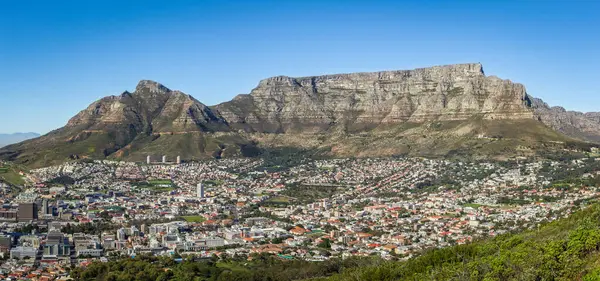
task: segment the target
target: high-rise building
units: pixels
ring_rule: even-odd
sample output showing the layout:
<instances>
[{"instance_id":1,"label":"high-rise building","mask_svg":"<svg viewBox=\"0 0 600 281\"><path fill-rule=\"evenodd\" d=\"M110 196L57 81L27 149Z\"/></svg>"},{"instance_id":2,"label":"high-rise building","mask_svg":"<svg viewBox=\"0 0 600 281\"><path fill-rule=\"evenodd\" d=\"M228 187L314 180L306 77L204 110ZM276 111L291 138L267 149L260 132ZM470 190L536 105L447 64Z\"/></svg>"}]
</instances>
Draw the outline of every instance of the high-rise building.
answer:
<instances>
[{"instance_id":1,"label":"high-rise building","mask_svg":"<svg viewBox=\"0 0 600 281\"><path fill-rule=\"evenodd\" d=\"M167 157L168 156L164 155L162 157L162 163L166 163L167 161Z\"/></svg>"},{"instance_id":2,"label":"high-rise building","mask_svg":"<svg viewBox=\"0 0 600 281\"><path fill-rule=\"evenodd\" d=\"M42 211L44 215L48 213L48 201L47 199L43 199L42 204Z\"/></svg>"},{"instance_id":3,"label":"high-rise building","mask_svg":"<svg viewBox=\"0 0 600 281\"><path fill-rule=\"evenodd\" d=\"M19 221L27 221L34 220L38 219L38 212L37 205L34 203L20 203L18 207L18 212L17 216Z\"/></svg>"},{"instance_id":4,"label":"high-rise building","mask_svg":"<svg viewBox=\"0 0 600 281\"><path fill-rule=\"evenodd\" d=\"M64 236L61 232L56 230L48 231L46 242L43 247L44 247L43 258L50 258L60 256L70 256L70 244L68 238Z\"/></svg>"},{"instance_id":5,"label":"high-rise building","mask_svg":"<svg viewBox=\"0 0 600 281\"><path fill-rule=\"evenodd\" d=\"M151 164L151 157L149 154L146 159L146 163L149 164Z\"/></svg>"},{"instance_id":6,"label":"high-rise building","mask_svg":"<svg viewBox=\"0 0 600 281\"><path fill-rule=\"evenodd\" d=\"M54 214L54 212L55 206L50 206L49 204L49 200L47 199L43 199L42 204L42 208L41 213L46 216L53 216Z\"/></svg>"},{"instance_id":7,"label":"high-rise building","mask_svg":"<svg viewBox=\"0 0 600 281\"><path fill-rule=\"evenodd\" d=\"M181 156L177 156L176 164L177 162L177 164L181 164Z\"/></svg>"},{"instance_id":8,"label":"high-rise building","mask_svg":"<svg viewBox=\"0 0 600 281\"><path fill-rule=\"evenodd\" d=\"M197 197L200 198L204 198L204 187L202 183L198 183L197 188Z\"/></svg>"},{"instance_id":9,"label":"high-rise building","mask_svg":"<svg viewBox=\"0 0 600 281\"><path fill-rule=\"evenodd\" d=\"M126 236L125 229L121 228L117 230L117 240L121 241L125 241L126 240Z\"/></svg>"},{"instance_id":10,"label":"high-rise building","mask_svg":"<svg viewBox=\"0 0 600 281\"><path fill-rule=\"evenodd\" d=\"M140 230L134 225L132 226L131 226L130 230L130 234L133 236L139 236L140 234Z\"/></svg>"}]
</instances>

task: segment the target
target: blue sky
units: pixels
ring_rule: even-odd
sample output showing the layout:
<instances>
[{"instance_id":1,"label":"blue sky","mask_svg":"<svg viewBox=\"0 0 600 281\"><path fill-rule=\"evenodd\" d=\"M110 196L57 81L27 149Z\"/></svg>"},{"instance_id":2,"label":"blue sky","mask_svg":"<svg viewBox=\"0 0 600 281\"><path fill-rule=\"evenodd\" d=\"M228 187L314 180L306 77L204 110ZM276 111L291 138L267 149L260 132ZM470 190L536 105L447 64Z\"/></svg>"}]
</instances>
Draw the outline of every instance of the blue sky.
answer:
<instances>
[{"instance_id":1,"label":"blue sky","mask_svg":"<svg viewBox=\"0 0 600 281\"><path fill-rule=\"evenodd\" d=\"M325 1L176 1L131 0L127 1L34 1L2 1L0 12L0 121L0 133L23 131L46 132L64 125L68 119L97 99L134 89L140 79L157 80L172 89L179 89L210 105L228 100L237 94L249 92L263 78L278 75L301 76L334 73L403 69L455 63L482 62L486 73L525 84L529 93L551 104L582 111L600 111L600 16L600 1Z\"/></svg>"}]
</instances>

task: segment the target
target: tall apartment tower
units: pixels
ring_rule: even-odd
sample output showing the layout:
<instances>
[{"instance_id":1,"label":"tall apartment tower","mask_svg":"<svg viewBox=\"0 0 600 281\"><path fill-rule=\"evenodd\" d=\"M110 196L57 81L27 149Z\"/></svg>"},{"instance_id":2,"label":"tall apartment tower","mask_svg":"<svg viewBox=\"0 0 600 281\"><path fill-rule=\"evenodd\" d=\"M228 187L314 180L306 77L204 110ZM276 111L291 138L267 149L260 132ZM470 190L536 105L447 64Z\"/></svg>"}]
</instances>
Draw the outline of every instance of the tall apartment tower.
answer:
<instances>
[{"instance_id":1,"label":"tall apartment tower","mask_svg":"<svg viewBox=\"0 0 600 281\"><path fill-rule=\"evenodd\" d=\"M200 198L204 198L204 187L202 183L198 183L197 188L197 197Z\"/></svg>"},{"instance_id":2,"label":"tall apartment tower","mask_svg":"<svg viewBox=\"0 0 600 281\"><path fill-rule=\"evenodd\" d=\"M48 199L43 199L42 204L42 212L44 215L48 214L49 205L48 204Z\"/></svg>"},{"instance_id":3,"label":"tall apartment tower","mask_svg":"<svg viewBox=\"0 0 600 281\"><path fill-rule=\"evenodd\" d=\"M167 162L167 157L168 156L164 155L162 157L162 162L163 164Z\"/></svg>"},{"instance_id":4,"label":"tall apartment tower","mask_svg":"<svg viewBox=\"0 0 600 281\"><path fill-rule=\"evenodd\" d=\"M177 164L181 164L181 156L177 156L176 161Z\"/></svg>"},{"instance_id":5,"label":"tall apartment tower","mask_svg":"<svg viewBox=\"0 0 600 281\"><path fill-rule=\"evenodd\" d=\"M146 159L146 163L149 164L151 164L151 157L149 154Z\"/></svg>"}]
</instances>

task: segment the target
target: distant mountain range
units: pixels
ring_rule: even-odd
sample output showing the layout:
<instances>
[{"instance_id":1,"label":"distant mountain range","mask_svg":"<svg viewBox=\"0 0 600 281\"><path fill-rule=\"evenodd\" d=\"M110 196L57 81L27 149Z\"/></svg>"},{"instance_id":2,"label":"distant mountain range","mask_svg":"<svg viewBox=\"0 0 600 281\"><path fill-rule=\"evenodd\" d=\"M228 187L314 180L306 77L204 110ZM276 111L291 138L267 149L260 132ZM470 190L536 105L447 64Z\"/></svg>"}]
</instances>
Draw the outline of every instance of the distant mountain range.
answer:
<instances>
[{"instance_id":1,"label":"distant mountain range","mask_svg":"<svg viewBox=\"0 0 600 281\"><path fill-rule=\"evenodd\" d=\"M0 158L35 166L44 166L72 159L123 159L141 161L148 155L166 155L171 159L180 156L185 160L218 157L255 156L266 153L286 151L316 151L323 156L383 156L404 154L434 156L461 154L478 157L518 155L525 156L536 154L539 150L560 149L576 144L600 141L600 114L570 112L549 106L527 94L523 85L484 74L482 64L459 64L409 70L329 75L297 78L279 76L262 80L248 95L240 95L228 102L213 106L207 106L183 92L172 90L154 81L144 80L139 82L134 92L104 98L93 103L70 120L67 125L41 137L0 149Z\"/></svg>"},{"instance_id":2,"label":"distant mountain range","mask_svg":"<svg viewBox=\"0 0 600 281\"><path fill-rule=\"evenodd\" d=\"M35 138L40 136L40 134L31 132L27 133L22 133L4 134L0 134L0 147L3 147L7 145L21 142L30 139Z\"/></svg>"}]
</instances>

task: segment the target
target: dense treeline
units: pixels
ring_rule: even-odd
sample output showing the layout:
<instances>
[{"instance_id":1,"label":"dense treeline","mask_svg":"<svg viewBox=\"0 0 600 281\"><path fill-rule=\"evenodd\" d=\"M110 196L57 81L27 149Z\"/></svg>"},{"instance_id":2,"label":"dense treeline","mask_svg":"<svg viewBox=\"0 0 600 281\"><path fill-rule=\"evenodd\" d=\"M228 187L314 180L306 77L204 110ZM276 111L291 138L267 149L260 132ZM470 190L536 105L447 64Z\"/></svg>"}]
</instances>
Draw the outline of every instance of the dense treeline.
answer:
<instances>
[{"instance_id":1,"label":"dense treeline","mask_svg":"<svg viewBox=\"0 0 600 281\"><path fill-rule=\"evenodd\" d=\"M54 184L67 185L71 185L75 183L75 179L72 178L72 177L64 175L61 175L61 176L54 178L46 182L46 184Z\"/></svg>"},{"instance_id":2,"label":"dense treeline","mask_svg":"<svg viewBox=\"0 0 600 281\"><path fill-rule=\"evenodd\" d=\"M248 261L237 259L231 259L219 260L215 258L198 260L187 258L177 264L172 258L162 257L142 256L131 259L122 259L105 263L96 262L84 269L76 268L72 270L71 277L76 280L120 281L131 280L143 281L166 280L186 281L193 280L213 280L218 281L222 280L259 281L265 280L274 281L299 280L332 275L341 272L345 269L373 265L381 262L381 260L373 258L337 260L333 259L325 262L310 262L295 260L289 261L266 255L256 255L252 261Z\"/></svg>"},{"instance_id":3,"label":"dense treeline","mask_svg":"<svg viewBox=\"0 0 600 281\"><path fill-rule=\"evenodd\" d=\"M72 224L68 224L61 228L61 232L68 234L81 233L98 235L106 231L114 230L119 226L108 222L102 221L100 222L92 223Z\"/></svg>"}]
</instances>

